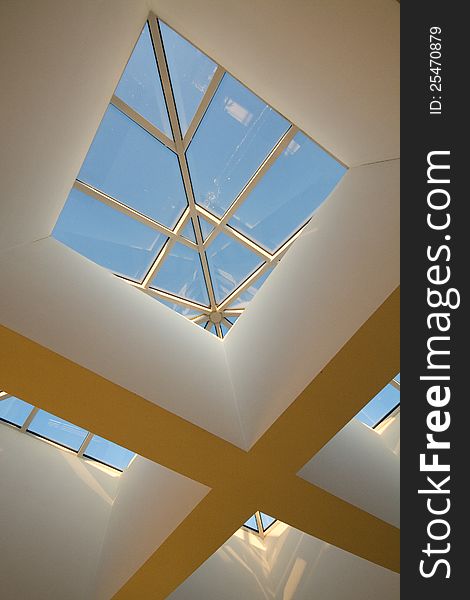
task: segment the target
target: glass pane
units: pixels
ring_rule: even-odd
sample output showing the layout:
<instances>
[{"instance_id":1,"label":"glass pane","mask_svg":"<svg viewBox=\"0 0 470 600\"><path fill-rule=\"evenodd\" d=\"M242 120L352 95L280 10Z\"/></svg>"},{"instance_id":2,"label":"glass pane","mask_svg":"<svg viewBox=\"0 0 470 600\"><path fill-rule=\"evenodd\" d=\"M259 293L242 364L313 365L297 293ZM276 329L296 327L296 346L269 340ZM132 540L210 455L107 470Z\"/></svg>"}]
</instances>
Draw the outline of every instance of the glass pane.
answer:
<instances>
[{"instance_id":1,"label":"glass pane","mask_svg":"<svg viewBox=\"0 0 470 600\"><path fill-rule=\"evenodd\" d=\"M177 156L170 150L116 108L110 104L105 114L78 176L78 179L100 190L123 203L170 228L174 226L186 207L187 203Z\"/></svg>"},{"instance_id":2,"label":"glass pane","mask_svg":"<svg viewBox=\"0 0 470 600\"><path fill-rule=\"evenodd\" d=\"M159 22L175 100L177 109L182 136L184 136L216 70L216 64L201 52L161 21Z\"/></svg>"},{"instance_id":3,"label":"glass pane","mask_svg":"<svg viewBox=\"0 0 470 600\"><path fill-rule=\"evenodd\" d=\"M115 94L169 137L172 138L171 128L168 116L161 83L149 30L148 25L146 24L135 47L124 72L118 85Z\"/></svg>"},{"instance_id":4,"label":"glass pane","mask_svg":"<svg viewBox=\"0 0 470 600\"><path fill-rule=\"evenodd\" d=\"M18 398L12 396L4 400L0 400L0 419L21 427L34 407L31 405Z\"/></svg>"},{"instance_id":5,"label":"glass pane","mask_svg":"<svg viewBox=\"0 0 470 600\"><path fill-rule=\"evenodd\" d=\"M244 525L249 528L256 531L257 532L259 531L257 521L255 516L254 514L251 518L246 521Z\"/></svg>"},{"instance_id":6,"label":"glass pane","mask_svg":"<svg viewBox=\"0 0 470 600\"><path fill-rule=\"evenodd\" d=\"M227 209L290 125L287 121L246 88L226 73L205 115L187 152L188 159L196 201L216 215L221 216Z\"/></svg>"},{"instance_id":7,"label":"glass pane","mask_svg":"<svg viewBox=\"0 0 470 600\"><path fill-rule=\"evenodd\" d=\"M208 321L203 321L198 323L197 323L201 328L205 329L207 324L208 324Z\"/></svg>"},{"instance_id":8,"label":"glass pane","mask_svg":"<svg viewBox=\"0 0 470 600\"><path fill-rule=\"evenodd\" d=\"M393 386L391 384L387 384L358 414L356 417L365 424L373 427L386 415L400 403L400 392Z\"/></svg>"},{"instance_id":9,"label":"glass pane","mask_svg":"<svg viewBox=\"0 0 470 600\"><path fill-rule=\"evenodd\" d=\"M188 307L174 303L165 299L151 296L163 304L167 306L176 312L185 316L188 318L191 318L201 314L200 312Z\"/></svg>"},{"instance_id":10,"label":"glass pane","mask_svg":"<svg viewBox=\"0 0 470 600\"><path fill-rule=\"evenodd\" d=\"M40 410L36 415L29 426L28 431L39 435L45 438L67 447L73 450L78 451L88 432L85 430L62 419L44 411Z\"/></svg>"},{"instance_id":11,"label":"glass pane","mask_svg":"<svg viewBox=\"0 0 470 600\"><path fill-rule=\"evenodd\" d=\"M232 323L232 326L237 321L238 317L239 316L226 316L225 318Z\"/></svg>"},{"instance_id":12,"label":"glass pane","mask_svg":"<svg viewBox=\"0 0 470 600\"><path fill-rule=\"evenodd\" d=\"M53 231L53 237L93 261L117 273L138 281L142 280L167 239L165 236L141 223L73 188Z\"/></svg>"},{"instance_id":13,"label":"glass pane","mask_svg":"<svg viewBox=\"0 0 470 600\"><path fill-rule=\"evenodd\" d=\"M84 455L90 458L97 460L120 470L124 470L129 464L132 459L135 455L135 453L120 446L99 436L94 435L87 447Z\"/></svg>"},{"instance_id":14,"label":"glass pane","mask_svg":"<svg viewBox=\"0 0 470 600\"><path fill-rule=\"evenodd\" d=\"M276 521L276 519L272 517L261 512L260 511L261 520L264 532L265 531Z\"/></svg>"},{"instance_id":15,"label":"glass pane","mask_svg":"<svg viewBox=\"0 0 470 600\"><path fill-rule=\"evenodd\" d=\"M272 267L262 275L255 280L250 286L235 299L230 304L230 308L245 308L252 299L253 299L257 292L272 272ZM231 320L234 317L230 317Z\"/></svg>"},{"instance_id":16,"label":"glass pane","mask_svg":"<svg viewBox=\"0 0 470 600\"><path fill-rule=\"evenodd\" d=\"M397 381L399 384L400 382L400 373L399 373L394 377L395 381Z\"/></svg>"},{"instance_id":17,"label":"glass pane","mask_svg":"<svg viewBox=\"0 0 470 600\"><path fill-rule=\"evenodd\" d=\"M309 220L313 213L327 197L346 171L343 166L302 133L298 133L286 149L268 171L234 215L229 224L263 246L269 251L273 253Z\"/></svg>"},{"instance_id":18,"label":"glass pane","mask_svg":"<svg viewBox=\"0 0 470 600\"><path fill-rule=\"evenodd\" d=\"M209 246L207 250L207 255L216 301L219 304L239 285L263 263L262 259L239 243L224 234L219 234Z\"/></svg>"},{"instance_id":19,"label":"glass pane","mask_svg":"<svg viewBox=\"0 0 470 600\"><path fill-rule=\"evenodd\" d=\"M223 323L221 323L221 327L223 338L229 332L229 328Z\"/></svg>"},{"instance_id":20,"label":"glass pane","mask_svg":"<svg viewBox=\"0 0 470 600\"><path fill-rule=\"evenodd\" d=\"M180 243L176 243L171 250L169 256L163 261L162 265L150 285L151 287L162 290L192 301L208 306L209 302L207 290L204 279L200 258L198 252L187 247Z\"/></svg>"},{"instance_id":21,"label":"glass pane","mask_svg":"<svg viewBox=\"0 0 470 600\"><path fill-rule=\"evenodd\" d=\"M193 226L192 219L189 219L189 220L182 232L181 235L190 241L196 243L196 239Z\"/></svg>"},{"instance_id":22,"label":"glass pane","mask_svg":"<svg viewBox=\"0 0 470 600\"><path fill-rule=\"evenodd\" d=\"M213 230L214 229L214 225L213 225L203 218L199 217L198 217L201 229L201 230L203 241L205 241L209 236Z\"/></svg>"}]
</instances>

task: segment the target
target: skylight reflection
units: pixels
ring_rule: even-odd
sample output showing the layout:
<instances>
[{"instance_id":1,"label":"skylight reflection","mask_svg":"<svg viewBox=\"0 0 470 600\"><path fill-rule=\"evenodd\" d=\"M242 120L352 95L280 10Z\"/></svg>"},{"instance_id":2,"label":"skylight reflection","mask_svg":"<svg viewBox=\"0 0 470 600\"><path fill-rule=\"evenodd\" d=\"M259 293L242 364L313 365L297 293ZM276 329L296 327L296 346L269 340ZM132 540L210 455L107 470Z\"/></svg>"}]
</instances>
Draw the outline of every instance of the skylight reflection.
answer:
<instances>
[{"instance_id":1,"label":"skylight reflection","mask_svg":"<svg viewBox=\"0 0 470 600\"><path fill-rule=\"evenodd\" d=\"M281 116L233 78L226 73L187 152L196 202L217 216L222 216L271 150L289 127L289 123Z\"/></svg>"}]
</instances>

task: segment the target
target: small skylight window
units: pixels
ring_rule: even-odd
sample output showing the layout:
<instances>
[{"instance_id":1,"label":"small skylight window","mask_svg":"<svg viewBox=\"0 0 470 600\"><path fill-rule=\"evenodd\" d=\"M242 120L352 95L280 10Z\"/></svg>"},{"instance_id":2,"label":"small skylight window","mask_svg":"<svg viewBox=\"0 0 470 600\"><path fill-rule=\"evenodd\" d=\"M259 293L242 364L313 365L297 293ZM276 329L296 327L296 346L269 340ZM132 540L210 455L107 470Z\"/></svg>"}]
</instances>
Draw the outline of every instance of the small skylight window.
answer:
<instances>
[{"instance_id":1,"label":"small skylight window","mask_svg":"<svg viewBox=\"0 0 470 600\"><path fill-rule=\"evenodd\" d=\"M60 418L50 414L40 409L33 419L28 429L29 432L57 443L65 447L75 451L79 450L88 433L87 431Z\"/></svg>"},{"instance_id":2,"label":"small skylight window","mask_svg":"<svg viewBox=\"0 0 470 600\"><path fill-rule=\"evenodd\" d=\"M94 460L120 471L125 471L136 454L110 441L93 434L80 427L35 407L5 392L0 392L0 420L15 426L24 432L76 452L80 456Z\"/></svg>"},{"instance_id":3,"label":"small skylight window","mask_svg":"<svg viewBox=\"0 0 470 600\"><path fill-rule=\"evenodd\" d=\"M399 406L400 402L400 373L392 381L392 382L388 384L361 410L356 417L365 424L371 427L375 427L385 418Z\"/></svg>"},{"instance_id":4,"label":"small skylight window","mask_svg":"<svg viewBox=\"0 0 470 600\"><path fill-rule=\"evenodd\" d=\"M258 511L244 523L244 527L258 534L263 537L271 526L278 520L264 513Z\"/></svg>"},{"instance_id":5,"label":"small skylight window","mask_svg":"<svg viewBox=\"0 0 470 600\"><path fill-rule=\"evenodd\" d=\"M151 16L138 40L53 232L55 238L125 280L220 338L225 336L319 206L324 202L345 172L346 168L270 106L167 25Z\"/></svg>"},{"instance_id":6,"label":"small skylight window","mask_svg":"<svg viewBox=\"0 0 470 600\"><path fill-rule=\"evenodd\" d=\"M94 435L83 454L86 458L91 458L122 471L127 468L130 462L135 455L134 453L112 442L98 436Z\"/></svg>"},{"instance_id":7,"label":"small skylight window","mask_svg":"<svg viewBox=\"0 0 470 600\"><path fill-rule=\"evenodd\" d=\"M22 427L28 416L32 412L33 406L13 396L11 396L5 399L0 399L0 419L18 427Z\"/></svg>"}]
</instances>

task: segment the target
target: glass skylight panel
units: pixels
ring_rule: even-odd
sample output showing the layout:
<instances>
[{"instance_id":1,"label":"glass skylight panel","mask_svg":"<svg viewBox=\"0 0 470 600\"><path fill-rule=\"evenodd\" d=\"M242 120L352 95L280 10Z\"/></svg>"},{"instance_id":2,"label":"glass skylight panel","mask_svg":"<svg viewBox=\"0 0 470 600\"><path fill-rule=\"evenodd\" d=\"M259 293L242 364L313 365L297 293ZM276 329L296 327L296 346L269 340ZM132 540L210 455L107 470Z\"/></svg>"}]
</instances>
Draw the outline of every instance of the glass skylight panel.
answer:
<instances>
[{"instance_id":1,"label":"glass skylight panel","mask_svg":"<svg viewBox=\"0 0 470 600\"><path fill-rule=\"evenodd\" d=\"M171 129L157 65L148 25L146 24L134 49L116 90L115 94L169 137L172 137Z\"/></svg>"},{"instance_id":2,"label":"glass skylight panel","mask_svg":"<svg viewBox=\"0 0 470 600\"><path fill-rule=\"evenodd\" d=\"M206 241L207 239L214 229L214 225L208 222L208 221L201 217L199 217L199 222L200 224L203 241Z\"/></svg>"},{"instance_id":3,"label":"glass skylight panel","mask_svg":"<svg viewBox=\"0 0 470 600\"><path fill-rule=\"evenodd\" d=\"M308 221L314 212L326 198L344 174L345 168L304 134L298 133L235 213L229 224L268 250L273 253Z\"/></svg>"},{"instance_id":4,"label":"glass skylight panel","mask_svg":"<svg viewBox=\"0 0 470 600\"><path fill-rule=\"evenodd\" d=\"M88 433L87 431L60 418L41 410L39 410L29 426L28 431L73 450L77 452L85 439Z\"/></svg>"},{"instance_id":5,"label":"glass skylight panel","mask_svg":"<svg viewBox=\"0 0 470 600\"><path fill-rule=\"evenodd\" d=\"M230 305L231 308L245 308L254 297L260 288L272 272L272 268L269 268L264 274L259 276L251 285L231 302Z\"/></svg>"},{"instance_id":6,"label":"glass skylight panel","mask_svg":"<svg viewBox=\"0 0 470 600\"><path fill-rule=\"evenodd\" d=\"M212 282L217 303L223 302L232 291L237 287L262 264L263 260L257 255L233 239L224 234L219 234L209 246L207 250L207 255Z\"/></svg>"},{"instance_id":7,"label":"glass skylight panel","mask_svg":"<svg viewBox=\"0 0 470 600\"><path fill-rule=\"evenodd\" d=\"M392 384L388 384L358 413L357 418L365 424L373 427L397 406L400 402L400 392Z\"/></svg>"},{"instance_id":8,"label":"glass skylight panel","mask_svg":"<svg viewBox=\"0 0 470 600\"><path fill-rule=\"evenodd\" d=\"M0 401L0 419L10 423L21 428L34 407L20 399L13 396L11 396L6 399Z\"/></svg>"},{"instance_id":9,"label":"glass skylight panel","mask_svg":"<svg viewBox=\"0 0 470 600\"><path fill-rule=\"evenodd\" d=\"M263 530L266 531L276 520L276 519L262 512L260 512L261 524L262 522Z\"/></svg>"},{"instance_id":10,"label":"glass skylight panel","mask_svg":"<svg viewBox=\"0 0 470 600\"><path fill-rule=\"evenodd\" d=\"M159 23L175 99L182 137L184 136L209 85L215 72L217 65L201 52L161 21Z\"/></svg>"},{"instance_id":11,"label":"glass skylight panel","mask_svg":"<svg viewBox=\"0 0 470 600\"><path fill-rule=\"evenodd\" d=\"M97 435L94 435L85 450L84 456L91 458L122 471L127 468L135 453Z\"/></svg>"},{"instance_id":12,"label":"glass skylight panel","mask_svg":"<svg viewBox=\"0 0 470 600\"><path fill-rule=\"evenodd\" d=\"M181 177L177 155L115 107L110 105L105 114L78 176L79 180L86 183L171 229L188 205Z\"/></svg>"},{"instance_id":13,"label":"glass skylight panel","mask_svg":"<svg viewBox=\"0 0 470 600\"><path fill-rule=\"evenodd\" d=\"M196 202L218 216L222 216L263 161L289 127L289 123L275 111L232 77L226 73L187 151L187 156Z\"/></svg>"},{"instance_id":14,"label":"glass skylight panel","mask_svg":"<svg viewBox=\"0 0 470 600\"><path fill-rule=\"evenodd\" d=\"M111 270L115 273L125 276L137 281L141 281L161 249L167 238L162 234L93 198L73 188L52 234L53 237L95 262Z\"/></svg>"},{"instance_id":15,"label":"glass skylight panel","mask_svg":"<svg viewBox=\"0 0 470 600\"><path fill-rule=\"evenodd\" d=\"M176 312L188 318L191 318L199 315L201 313L189 307L173 302L167 300L163 298L155 297L157 296L151 296L163 304L167 306Z\"/></svg>"},{"instance_id":16,"label":"glass skylight panel","mask_svg":"<svg viewBox=\"0 0 470 600\"><path fill-rule=\"evenodd\" d=\"M230 323L235 324L236 320L237 322L238 317L236 316L229 316L225 317Z\"/></svg>"},{"instance_id":17,"label":"glass skylight panel","mask_svg":"<svg viewBox=\"0 0 470 600\"><path fill-rule=\"evenodd\" d=\"M399 384L400 382L400 373L399 373L394 377L395 381L397 381Z\"/></svg>"},{"instance_id":18,"label":"glass skylight panel","mask_svg":"<svg viewBox=\"0 0 470 600\"><path fill-rule=\"evenodd\" d=\"M224 310L240 309L239 317L278 262L277 250L301 229L343 175L346 169L262 100L164 23L155 21L144 27L80 171L77 180L53 232L56 239L116 274L139 283L147 294L150 289L172 295L174 300L151 295L185 317L203 321L196 324L222 338L230 329ZM171 131L169 115L177 115L180 126ZM217 313L222 320L215 326L208 313Z\"/></svg>"},{"instance_id":19,"label":"glass skylight panel","mask_svg":"<svg viewBox=\"0 0 470 600\"><path fill-rule=\"evenodd\" d=\"M158 289L200 304L207 306L209 305L209 300L201 263L198 252L180 243L175 243L167 258L163 261L162 265L150 284L152 288Z\"/></svg>"},{"instance_id":20,"label":"glass skylight panel","mask_svg":"<svg viewBox=\"0 0 470 600\"><path fill-rule=\"evenodd\" d=\"M256 519L256 515L253 515L251 518L246 521L244 525L249 528L257 532L259 531L258 526L257 520Z\"/></svg>"},{"instance_id":21,"label":"glass skylight panel","mask_svg":"<svg viewBox=\"0 0 470 600\"><path fill-rule=\"evenodd\" d=\"M189 219L187 224L184 228L181 234L182 236L192 242L196 243L196 239L194 229L192 222L192 219Z\"/></svg>"}]
</instances>

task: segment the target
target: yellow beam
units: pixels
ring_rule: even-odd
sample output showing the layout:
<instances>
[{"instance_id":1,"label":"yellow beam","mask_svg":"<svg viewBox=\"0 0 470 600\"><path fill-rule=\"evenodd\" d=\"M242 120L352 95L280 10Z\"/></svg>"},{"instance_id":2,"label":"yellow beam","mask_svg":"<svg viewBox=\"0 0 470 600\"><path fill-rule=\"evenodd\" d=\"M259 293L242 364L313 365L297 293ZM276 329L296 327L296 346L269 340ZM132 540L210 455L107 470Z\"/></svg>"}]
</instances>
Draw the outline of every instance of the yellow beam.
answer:
<instances>
[{"instance_id":1,"label":"yellow beam","mask_svg":"<svg viewBox=\"0 0 470 600\"><path fill-rule=\"evenodd\" d=\"M399 536L399 529L298 477L283 477L280 486L276 480L258 492L264 496L259 505L259 509L304 532L351 553L396 572L400 570L399 559L400 555Z\"/></svg>"},{"instance_id":2,"label":"yellow beam","mask_svg":"<svg viewBox=\"0 0 470 600\"><path fill-rule=\"evenodd\" d=\"M114 597L115 600L131 600L152 598L152 600L164 599L212 555L256 510L256 502L253 496L237 482L209 492L204 498L136 573L128 581Z\"/></svg>"},{"instance_id":3,"label":"yellow beam","mask_svg":"<svg viewBox=\"0 0 470 600\"><path fill-rule=\"evenodd\" d=\"M0 326L0 383L5 389L31 403L131 449L144 456L212 488L208 494L116 595L119 600L151 597L164 599L228 539L253 512L260 508L299 529L387 568L398 571L398 530L365 512L297 477L295 473L352 418L399 370L399 292L398 288L363 325L251 449L246 452L65 358L10 330Z\"/></svg>"},{"instance_id":4,"label":"yellow beam","mask_svg":"<svg viewBox=\"0 0 470 600\"><path fill-rule=\"evenodd\" d=\"M275 422L253 447L251 451L262 464L269 463L276 455L276 467L287 472L296 472L307 462L376 395L399 371L400 345L399 325L400 315L399 287L397 288L382 305L378 308Z\"/></svg>"},{"instance_id":5,"label":"yellow beam","mask_svg":"<svg viewBox=\"0 0 470 600\"><path fill-rule=\"evenodd\" d=\"M0 387L30 403L129 449L164 466L211 487L216 485L239 471L240 463L245 457L244 451L174 414L17 333L0 325Z\"/></svg>"}]
</instances>

